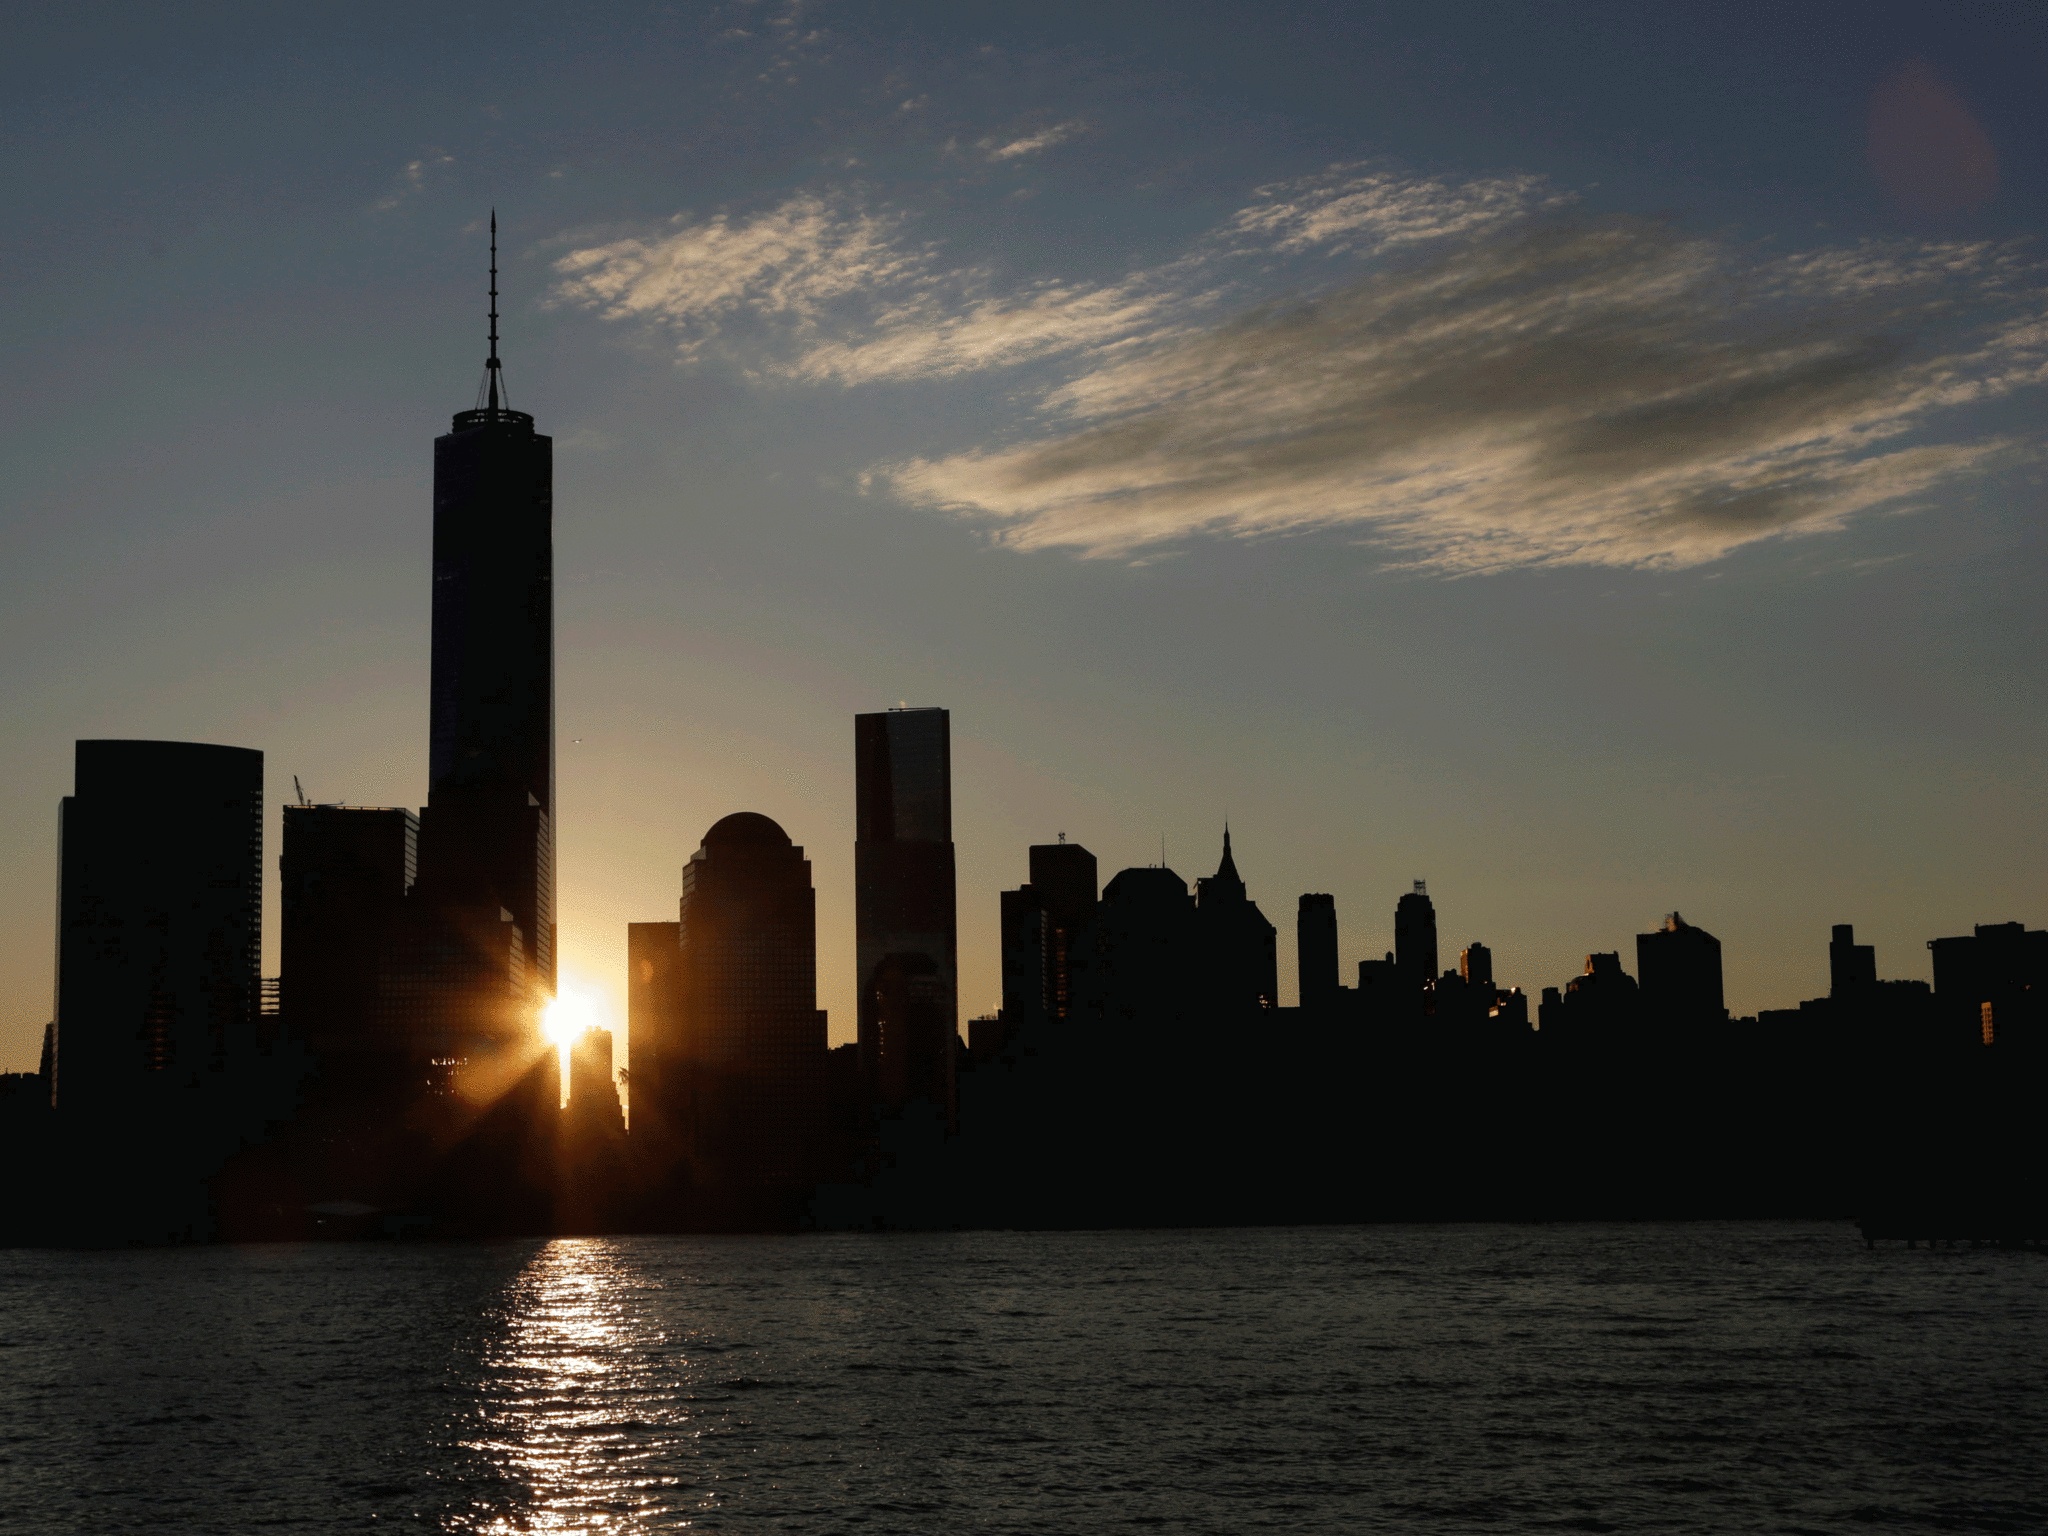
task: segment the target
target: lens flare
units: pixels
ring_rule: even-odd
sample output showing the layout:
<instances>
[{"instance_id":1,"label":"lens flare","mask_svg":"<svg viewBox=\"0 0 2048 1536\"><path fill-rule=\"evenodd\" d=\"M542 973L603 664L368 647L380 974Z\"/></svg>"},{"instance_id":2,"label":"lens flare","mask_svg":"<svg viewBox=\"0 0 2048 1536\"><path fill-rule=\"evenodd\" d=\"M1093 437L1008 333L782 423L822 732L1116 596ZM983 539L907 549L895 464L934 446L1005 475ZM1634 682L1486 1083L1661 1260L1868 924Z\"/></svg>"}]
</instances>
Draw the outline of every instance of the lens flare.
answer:
<instances>
[{"instance_id":1,"label":"lens flare","mask_svg":"<svg viewBox=\"0 0 2048 1536\"><path fill-rule=\"evenodd\" d=\"M559 1047L567 1048L587 1029L598 1025L597 1012L589 997L579 989L564 985L555 997L547 1004L543 1014L543 1031L547 1038Z\"/></svg>"}]
</instances>

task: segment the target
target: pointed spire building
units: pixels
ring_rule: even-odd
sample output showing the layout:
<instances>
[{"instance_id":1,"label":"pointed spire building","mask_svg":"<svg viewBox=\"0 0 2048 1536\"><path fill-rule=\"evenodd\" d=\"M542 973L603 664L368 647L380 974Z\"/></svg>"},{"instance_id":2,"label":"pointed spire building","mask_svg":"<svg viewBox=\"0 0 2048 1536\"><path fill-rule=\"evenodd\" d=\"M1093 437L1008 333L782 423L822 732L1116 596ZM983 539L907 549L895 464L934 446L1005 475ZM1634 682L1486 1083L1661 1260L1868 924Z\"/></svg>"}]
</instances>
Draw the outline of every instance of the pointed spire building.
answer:
<instances>
[{"instance_id":1,"label":"pointed spire building","mask_svg":"<svg viewBox=\"0 0 2048 1536\"><path fill-rule=\"evenodd\" d=\"M1203 946L1216 976L1217 996L1232 1006L1277 1007L1277 931L1247 894L1247 888L1236 867L1229 828L1226 823L1222 855L1214 875L1197 880L1196 909Z\"/></svg>"}]
</instances>

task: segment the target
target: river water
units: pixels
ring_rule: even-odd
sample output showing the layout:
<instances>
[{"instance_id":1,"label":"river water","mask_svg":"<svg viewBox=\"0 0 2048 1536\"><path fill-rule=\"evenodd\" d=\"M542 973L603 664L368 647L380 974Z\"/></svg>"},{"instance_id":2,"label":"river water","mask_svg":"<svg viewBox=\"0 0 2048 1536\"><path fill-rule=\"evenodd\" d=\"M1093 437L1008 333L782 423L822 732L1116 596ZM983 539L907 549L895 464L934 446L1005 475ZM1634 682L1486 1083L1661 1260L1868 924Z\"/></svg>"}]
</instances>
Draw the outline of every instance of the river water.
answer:
<instances>
[{"instance_id":1,"label":"river water","mask_svg":"<svg viewBox=\"0 0 2048 1536\"><path fill-rule=\"evenodd\" d=\"M360 1532L406 1526L461 1532L735 1530L1085 1532L1157 1527L1180 1531L2048 1532L2048 1255L1864 1248L1848 1226L1757 1223L853 1235L0 1253L0 1531Z\"/></svg>"}]
</instances>

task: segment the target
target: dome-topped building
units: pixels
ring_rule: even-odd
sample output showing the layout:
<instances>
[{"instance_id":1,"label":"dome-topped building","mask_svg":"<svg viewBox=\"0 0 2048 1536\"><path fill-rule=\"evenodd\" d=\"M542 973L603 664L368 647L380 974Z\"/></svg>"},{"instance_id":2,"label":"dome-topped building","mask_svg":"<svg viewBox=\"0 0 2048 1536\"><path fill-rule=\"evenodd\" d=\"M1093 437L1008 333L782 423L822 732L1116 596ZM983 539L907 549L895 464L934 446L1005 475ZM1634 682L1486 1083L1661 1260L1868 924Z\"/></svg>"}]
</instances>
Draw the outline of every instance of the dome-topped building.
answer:
<instances>
[{"instance_id":1,"label":"dome-topped building","mask_svg":"<svg viewBox=\"0 0 2048 1536\"><path fill-rule=\"evenodd\" d=\"M779 824L769 817L756 812L737 812L724 817L714 824L703 836L700 853L713 848L764 848L789 849L793 847L793 841Z\"/></svg>"},{"instance_id":2,"label":"dome-topped building","mask_svg":"<svg viewBox=\"0 0 2048 1536\"><path fill-rule=\"evenodd\" d=\"M636 925L629 949L634 964L647 972L632 1023L630 1076L635 1106L635 1134L665 1143L687 1163L693 1180L725 1188L791 1188L813 1180L827 1046L826 1017L816 1006L815 900L809 860L775 820L758 812L737 812L712 824L684 866L678 923Z\"/></svg>"}]
</instances>

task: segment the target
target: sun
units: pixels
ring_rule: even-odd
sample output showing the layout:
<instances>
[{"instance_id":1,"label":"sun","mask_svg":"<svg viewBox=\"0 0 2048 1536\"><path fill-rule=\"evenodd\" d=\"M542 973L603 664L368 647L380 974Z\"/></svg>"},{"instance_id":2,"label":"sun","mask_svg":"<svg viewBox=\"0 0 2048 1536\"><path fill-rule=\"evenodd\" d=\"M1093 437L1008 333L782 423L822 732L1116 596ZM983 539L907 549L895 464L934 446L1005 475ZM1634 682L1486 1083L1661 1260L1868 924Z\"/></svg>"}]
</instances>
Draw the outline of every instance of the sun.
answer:
<instances>
[{"instance_id":1,"label":"sun","mask_svg":"<svg viewBox=\"0 0 2048 1536\"><path fill-rule=\"evenodd\" d=\"M586 1030L599 1025L598 1012L591 999L582 989L564 985L555 997L546 1005L543 1015L543 1033L553 1043L564 1050L572 1045Z\"/></svg>"}]
</instances>

